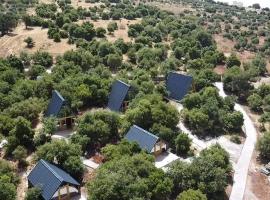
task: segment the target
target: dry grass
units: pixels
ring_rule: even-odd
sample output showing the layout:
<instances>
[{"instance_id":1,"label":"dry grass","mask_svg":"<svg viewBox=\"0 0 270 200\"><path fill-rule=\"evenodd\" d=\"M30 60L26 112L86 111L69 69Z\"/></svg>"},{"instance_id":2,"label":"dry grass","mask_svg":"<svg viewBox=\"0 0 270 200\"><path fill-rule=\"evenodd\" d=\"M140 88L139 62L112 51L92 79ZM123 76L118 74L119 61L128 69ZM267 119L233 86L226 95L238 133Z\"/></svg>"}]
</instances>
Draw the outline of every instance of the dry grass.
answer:
<instances>
[{"instance_id":1,"label":"dry grass","mask_svg":"<svg viewBox=\"0 0 270 200\"><path fill-rule=\"evenodd\" d=\"M215 41L217 45L217 49L221 52L223 52L226 57L229 57L233 52L236 53L237 57L239 58L242 63L246 63L251 61L255 56L255 53L251 52L246 50L242 52L236 52L235 48L234 50L234 45L237 44L233 41L223 37L222 35L218 34L217 34L213 36Z\"/></svg>"},{"instance_id":2,"label":"dry grass","mask_svg":"<svg viewBox=\"0 0 270 200\"><path fill-rule=\"evenodd\" d=\"M253 156L252 163L251 163L247 181L247 183L244 198L244 200L269 200L270 198L270 183L267 176L264 175L259 172L260 167L261 167L258 163L256 159L257 155L257 152L255 152Z\"/></svg>"},{"instance_id":3,"label":"dry grass","mask_svg":"<svg viewBox=\"0 0 270 200\"><path fill-rule=\"evenodd\" d=\"M219 65L214 68L214 72L218 74L218 75L222 75L226 72L226 68L225 65Z\"/></svg>"},{"instance_id":4,"label":"dry grass","mask_svg":"<svg viewBox=\"0 0 270 200\"><path fill-rule=\"evenodd\" d=\"M221 52L222 52L226 55L227 54L231 54L231 51L232 53L234 48L235 42L232 41L228 39L223 37L222 35L216 34L213 36L215 41L217 45L217 49Z\"/></svg>"},{"instance_id":5,"label":"dry grass","mask_svg":"<svg viewBox=\"0 0 270 200\"><path fill-rule=\"evenodd\" d=\"M97 6L95 7L100 7L100 5L104 5L105 4L100 2L94 3L87 3L83 0L71 0L71 3L72 7L76 8L80 7L85 8L89 8L93 7Z\"/></svg>"},{"instance_id":6,"label":"dry grass","mask_svg":"<svg viewBox=\"0 0 270 200\"><path fill-rule=\"evenodd\" d=\"M147 2L147 4L158 7L159 9L171 12L176 15L180 15L179 14L184 12L185 11L195 12L196 10L191 7L190 5L186 4L186 5L179 3L174 3L168 2L164 3L156 2Z\"/></svg>"},{"instance_id":7,"label":"dry grass","mask_svg":"<svg viewBox=\"0 0 270 200\"><path fill-rule=\"evenodd\" d=\"M53 55L53 56L62 55L65 51L73 49L77 48L74 46L76 45L71 45L67 43L67 39L62 39L60 43L56 43L52 40L48 38L47 33L48 29L43 29L39 27L34 27L30 30L26 30L23 24L19 24L17 28L14 30L12 34L6 35L0 38L0 57L6 57L13 54L14 55L18 55L22 52L33 53L39 50L46 51ZM34 42L35 42L35 45L32 49L26 48L26 43L23 41L28 37L32 37Z\"/></svg>"}]
</instances>

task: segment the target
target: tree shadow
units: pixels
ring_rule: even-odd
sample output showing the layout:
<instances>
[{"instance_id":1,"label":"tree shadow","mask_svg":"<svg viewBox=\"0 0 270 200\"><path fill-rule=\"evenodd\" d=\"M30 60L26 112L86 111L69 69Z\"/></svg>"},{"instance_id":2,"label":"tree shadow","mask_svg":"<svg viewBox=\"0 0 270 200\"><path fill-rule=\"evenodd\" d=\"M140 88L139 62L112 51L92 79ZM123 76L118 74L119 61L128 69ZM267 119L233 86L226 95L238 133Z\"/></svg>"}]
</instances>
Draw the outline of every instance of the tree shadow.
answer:
<instances>
[{"instance_id":1,"label":"tree shadow","mask_svg":"<svg viewBox=\"0 0 270 200\"><path fill-rule=\"evenodd\" d=\"M11 37L17 36L18 34L12 32L8 32L10 33L5 34Z\"/></svg>"},{"instance_id":2,"label":"tree shadow","mask_svg":"<svg viewBox=\"0 0 270 200\"><path fill-rule=\"evenodd\" d=\"M27 28L24 29L28 31L34 30L35 29L31 27L27 27Z\"/></svg>"}]
</instances>

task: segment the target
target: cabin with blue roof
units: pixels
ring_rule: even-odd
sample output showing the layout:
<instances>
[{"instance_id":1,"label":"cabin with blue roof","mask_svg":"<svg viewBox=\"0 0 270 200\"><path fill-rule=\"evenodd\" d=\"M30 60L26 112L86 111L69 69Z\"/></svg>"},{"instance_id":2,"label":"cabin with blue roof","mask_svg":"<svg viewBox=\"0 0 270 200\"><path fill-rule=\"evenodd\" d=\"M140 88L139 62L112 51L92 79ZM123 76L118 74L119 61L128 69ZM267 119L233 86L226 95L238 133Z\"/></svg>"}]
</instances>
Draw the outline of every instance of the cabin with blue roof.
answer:
<instances>
[{"instance_id":1,"label":"cabin with blue roof","mask_svg":"<svg viewBox=\"0 0 270 200\"><path fill-rule=\"evenodd\" d=\"M113 83L112 88L109 97L108 106L107 106L110 110L114 111L119 112L123 111L127 105L127 103L125 100L128 94L129 88L130 90L130 85L129 85L122 81L118 80L117 80Z\"/></svg>"},{"instance_id":2,"label":"cabin with blue roof","mask_svg":"<svg viewBox=\"0 0 270 200\"><path fill-rule=\"evenodd\" d=\"M166 82L166 88L169 94L169 98L177 101L181 101L188 93L190 89L192 89L193 78L190 76L182 74L175 72L170 72L167 77Z\"/></svg>"},{"instance_id":3,"label":"cabin with blue roof","mask_svg":"<svg viewBox=\"0 0 270 200\"><path fill-rule=\"evenodd\" d=\"M72 177L67 173L61 169L50 163L46 161L41 159L36 165L30 173L27 178L28 178L28 186L31 187L40 187L41 191L41 194L44 199L45 200L50 200L57 197L60 200L62 195L61 189L67 189L65 194L69 200L70 198L70 187L76 188L77 192L80 193L80 184Z\"/></svg>"},{"instance_id":4,"label":"cabin with blue roof","mask_svg":"<svg viewBox=\"0 0 270 200\"><path fill-rule=\"evenodd\" d=\"M57 90L53 90L52 93L52 97L47 108L47 110L45 113L45 117L53 117L57 118L60 130L61 129L65 127L66 128L72 128L72 125L73 127L75 121L74 118L73 114L71 114L71 110L68 105L66 101L62 96Z\"/></svg>"},{"instance_id":5,"label":"cabin with blue roof","mask_svg":"<svg viewBox=\"0 0 270 200\"><path fill-rule=\"evenodd\" d=\"M133 125L129 130L125 137L126 140L130 142L137 142L141 149L145 150L149 153L153 154L156 156L160 155L163 152L167 150L167 144L157 136L143 129L136 125Z\"/></svg>"}]
</instances>

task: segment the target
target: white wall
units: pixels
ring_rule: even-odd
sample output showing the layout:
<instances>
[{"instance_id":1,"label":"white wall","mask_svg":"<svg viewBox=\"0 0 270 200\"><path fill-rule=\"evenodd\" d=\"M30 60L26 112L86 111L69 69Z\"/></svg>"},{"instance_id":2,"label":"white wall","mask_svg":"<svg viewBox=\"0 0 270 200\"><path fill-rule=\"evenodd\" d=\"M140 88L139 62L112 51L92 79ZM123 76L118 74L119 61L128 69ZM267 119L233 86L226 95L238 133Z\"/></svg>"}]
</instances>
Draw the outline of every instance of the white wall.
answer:
<instances>
[{"instance_id":1,"label":"white wall","mask_svg":"<svg viewBox=\"0 0 270 200\"><path fill-rule=\"evenodd\" d=\"M249 6L255 3L259 3L261 6L262 7L269 7L270 9L270 0L217 0L215 1L225 2L229 2L227 3L232 4L233 1L238 1L243 3L245 7L246 6Z\"/></svg>"}]
</instances>

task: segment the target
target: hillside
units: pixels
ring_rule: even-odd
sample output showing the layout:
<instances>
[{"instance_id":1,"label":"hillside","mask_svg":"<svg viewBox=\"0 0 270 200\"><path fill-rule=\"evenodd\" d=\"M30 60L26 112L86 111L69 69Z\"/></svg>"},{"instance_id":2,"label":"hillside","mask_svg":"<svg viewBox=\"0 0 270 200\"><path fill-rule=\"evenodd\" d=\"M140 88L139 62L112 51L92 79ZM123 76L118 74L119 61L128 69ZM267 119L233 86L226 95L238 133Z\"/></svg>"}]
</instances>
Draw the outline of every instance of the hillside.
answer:
<instances>
[{"instance_id":1,"label":"hillside","mask_svg":"<svg viewBox=\"0 0 270 200\"><path fill-rule=\"evenodd\" d=\"M256 4L248 8L238 7L212 1L180 0L149 1L105 0L10 1L2 0L0 8L0 153L0 199L11 200L51 199L57 197L86 200L128 200L132 199L175 200L220 200L224 199L237 200L243 199L266 200L270 198L270 185L265 166L270 160L270 58L270 9L261 8ZM46 177L41 171L46 171Z\"/></svg>"}]
</instances>

